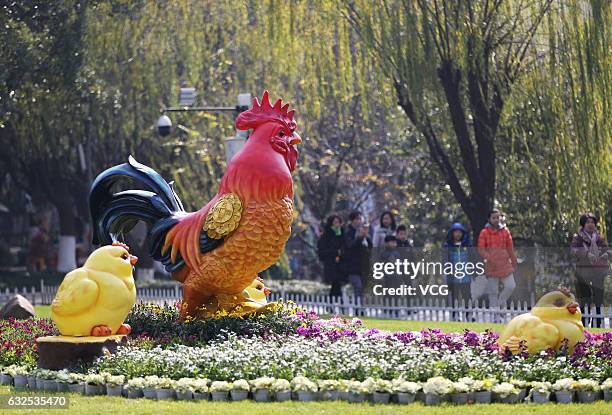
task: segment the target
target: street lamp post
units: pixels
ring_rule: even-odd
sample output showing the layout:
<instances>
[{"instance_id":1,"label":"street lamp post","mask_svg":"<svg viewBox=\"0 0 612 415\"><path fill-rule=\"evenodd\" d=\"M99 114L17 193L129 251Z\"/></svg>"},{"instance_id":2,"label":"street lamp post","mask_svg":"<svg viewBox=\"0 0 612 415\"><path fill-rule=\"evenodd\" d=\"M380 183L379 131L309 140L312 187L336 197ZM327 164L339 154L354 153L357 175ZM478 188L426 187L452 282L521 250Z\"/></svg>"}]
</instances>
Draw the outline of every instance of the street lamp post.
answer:
<instances>
[{"instance_id":1,"label":"street lamp post","mask_svg":"<svg viewBox=\"0 0 612 415\"><path fill-rule=\"evenodd\" d=\"M166 136L170 134L172 127L172 122L170 118L166 113L181 112L204 112L208 113L227 112L233 112L237 115L244 111L248 110L251 102L251 93L244 93L238 95L237 105L233 107L213 106L192 106L195 101L195 88L181 88L181 93L179 99L179 106L175 107L167 107L162 110L162 114L158 120L157 125L158 133L162 136ZM226 160L228 163L234 155L241 149L248 136L248 132L244 131L236 130L236 136L225 138Z\"/></svg>"}]
</instances>

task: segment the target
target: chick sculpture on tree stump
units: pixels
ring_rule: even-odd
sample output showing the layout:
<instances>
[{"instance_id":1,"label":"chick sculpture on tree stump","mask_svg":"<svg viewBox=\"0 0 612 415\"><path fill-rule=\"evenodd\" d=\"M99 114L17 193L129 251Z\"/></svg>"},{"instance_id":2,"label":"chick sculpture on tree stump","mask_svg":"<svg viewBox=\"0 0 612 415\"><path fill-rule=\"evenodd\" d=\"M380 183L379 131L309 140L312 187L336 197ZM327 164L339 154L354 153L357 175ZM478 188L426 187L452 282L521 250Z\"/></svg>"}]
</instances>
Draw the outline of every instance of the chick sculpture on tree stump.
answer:
<instances>
[{"instance_id":1,"label":"chick sculpture on tree stump","mask_svg":"<svg viewBox=\"0 0 612 415\"><path fill-rule=\"evenodd\" d=\"M99 248L90 255L84 265L68 273L61 284L51 306L51 317L63 336L94 336L99 337L117 334L129 334L131 327L123 322L136 301L136 291L132 271L137 262L138 258L130 254L127 245L120 243L116 243Z\"/></svg>"},{"instance_id":2,"label":"chick sculpture on tree stump","mask_svg":"<svg viewBox=\"0 0 612 415\"><path fill-rule=\"evenodd\" d=\"M578 305L569 291L563 287L558 290L548 293L541 297L529 313L520 315L512 319L500 334L499 343L503 351L508 349L515 354L519 353L523 347L527 347L528 353L533 354L543 350L550 349L559 350L566 339L568 348L572 351L577 342L584 340L584 327L581 320L581 313Z\"/></svg>"},{"instance_id":3,"label":"chick sculpture on tree stump","mask_svg":"<svg viewBox=\"0 0 612 415\"><path fill-rule=\"evenodd\" d=\"M60 336L47 336L37 338L38 350L38 366L45 369L58 370L72 367L78 363L91 363L103 354L115 352L119 344L124 343L131 330L130 326L124 322L136 300L136 290L132 272L138 258L130 254L128 246L118 241L110 245L98 248L90 255L83 266L66 274L51 305L51 317L60 332Z\"/></svg>"},{"instance_id":4,"label":"chick sculpture on tree stump","mask_svg":"<svg viewBox=\"0 0 612 415\"><path fill-rule=\"evenodd\" d=\"M182 319L188 316L206 318L219 311L245 314L259 310L267 304L265 295L268 291L257 275L277 261L291 232L291 223L293 219L293 183L291 173L295 169L298 155L295 146L301 143L293 111L279 99L273 106L270 102L267 90L260 101L254 98L252 108L240 114L236 120L236 127L241 130L254 129L241 150L229 163L217 194L199 211L187 213L173 187L152 169L139 163L130 156L128 163L110 168L99 175L93 183L89 199L90 210L94 224L93 243L108 244L130 230L139 219L147 222L151 228L148 237L152 258L162 262L175 279L183 283ZM123 177L135 180L144 190L113 191L114 184Z\"/></svg>"}]
</instances>

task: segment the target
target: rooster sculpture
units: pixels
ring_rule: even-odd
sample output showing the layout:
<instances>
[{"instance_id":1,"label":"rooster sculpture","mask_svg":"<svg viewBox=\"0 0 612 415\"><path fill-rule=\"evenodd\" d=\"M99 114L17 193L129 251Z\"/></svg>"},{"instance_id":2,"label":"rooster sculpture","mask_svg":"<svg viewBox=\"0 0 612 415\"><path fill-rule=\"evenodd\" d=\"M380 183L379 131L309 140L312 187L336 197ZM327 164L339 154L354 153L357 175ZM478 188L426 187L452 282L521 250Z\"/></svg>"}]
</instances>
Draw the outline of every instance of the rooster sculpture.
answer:
<instances>
[{"instance_id":1,"label":"rooster sculpture","mask_svg":"<svg viewBox=\"0 0 612 415\"><path fill-rule=\"evenodd\" d=\"M109 168L98 176L92 186L89 197L90 212L94 223L93 243L105 245L120 239L141 219L150 225L148 239L151 256L162 263L175 279L183 284L182 318L206 318L218 312L251 313L266 306L265 294L267 290L257 275L276 262L290 234L293 217L293 183L291 173L295 169L298 155L295 146L301 142L292 110L279 99L271 106L267 90L260 101L254 97L252 108L240 114L236 120L236 127L241 130L253 129L245 144L229 163L218 192L204 207L195 212L186 212L171 183L167 183L157 172L129 157L128 163ZM130 179L138 183L140 189L114 192L115 183L124 179Z\"/></svg>"}]
</instances>

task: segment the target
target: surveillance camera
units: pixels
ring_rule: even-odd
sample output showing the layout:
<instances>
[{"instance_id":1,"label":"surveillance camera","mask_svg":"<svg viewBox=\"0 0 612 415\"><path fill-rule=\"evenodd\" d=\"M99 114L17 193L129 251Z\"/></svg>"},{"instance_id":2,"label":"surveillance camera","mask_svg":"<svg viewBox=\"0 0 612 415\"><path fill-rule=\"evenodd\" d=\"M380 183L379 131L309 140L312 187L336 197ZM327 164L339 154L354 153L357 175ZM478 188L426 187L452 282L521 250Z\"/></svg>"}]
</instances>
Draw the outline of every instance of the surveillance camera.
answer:
<instances>
[{"instance_id":1,"label":"surveillance camera","mask_svg":"<svg viewBox=\"0 0 612 415\"><path fill-rule=\"evenodd\" d=\"M165 115L161 115L157 122L157 129L160 136L165 137L163 136L168 136L171 132L172 127L172 123L171 119L167 116Z\"/></svg>"}]
</instances>

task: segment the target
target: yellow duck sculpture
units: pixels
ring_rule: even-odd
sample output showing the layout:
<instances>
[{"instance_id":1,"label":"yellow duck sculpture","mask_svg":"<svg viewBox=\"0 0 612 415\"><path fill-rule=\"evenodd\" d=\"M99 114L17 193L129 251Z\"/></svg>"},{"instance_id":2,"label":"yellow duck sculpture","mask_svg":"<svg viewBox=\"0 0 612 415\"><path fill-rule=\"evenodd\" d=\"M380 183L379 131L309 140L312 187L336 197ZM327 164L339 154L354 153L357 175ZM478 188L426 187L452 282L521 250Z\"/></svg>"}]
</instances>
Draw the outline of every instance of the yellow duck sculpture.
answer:
<instances>
[{"instance_id":1,"label":"yellow duck sculpture","mask_svg":"<svg viewBox=\"0 0 612 415\"><path fill-rule=\"evenodd\" d=\"M63 336L108 336L116 334L129 334L131 328L123 322L136 300L136 291L132 271L138 259L136 256L130 255L128 247L120 242L96 249L88 258L83 267L75 269L67 274L59 288L51 307L51 317Z\"/></svg>"},{"instance_id":2,"label":"yellow duck sculpture","mask_svg":"<svg viewBox=\"0 0 612 415\"><path fill-rule=\"evenodd\" d=\"M531 355L550 348L559 350L564 340L568 339L568 346L571 351L577 343L584 339L584 327L581 321L581 312L571 293L565 287L558 290L548 293L541 297L529 313L523 314L513 318L503 330L498 341L502 350L508 349L514 354L520 353L522 341Z\"/></svg>"}]
</instances>

